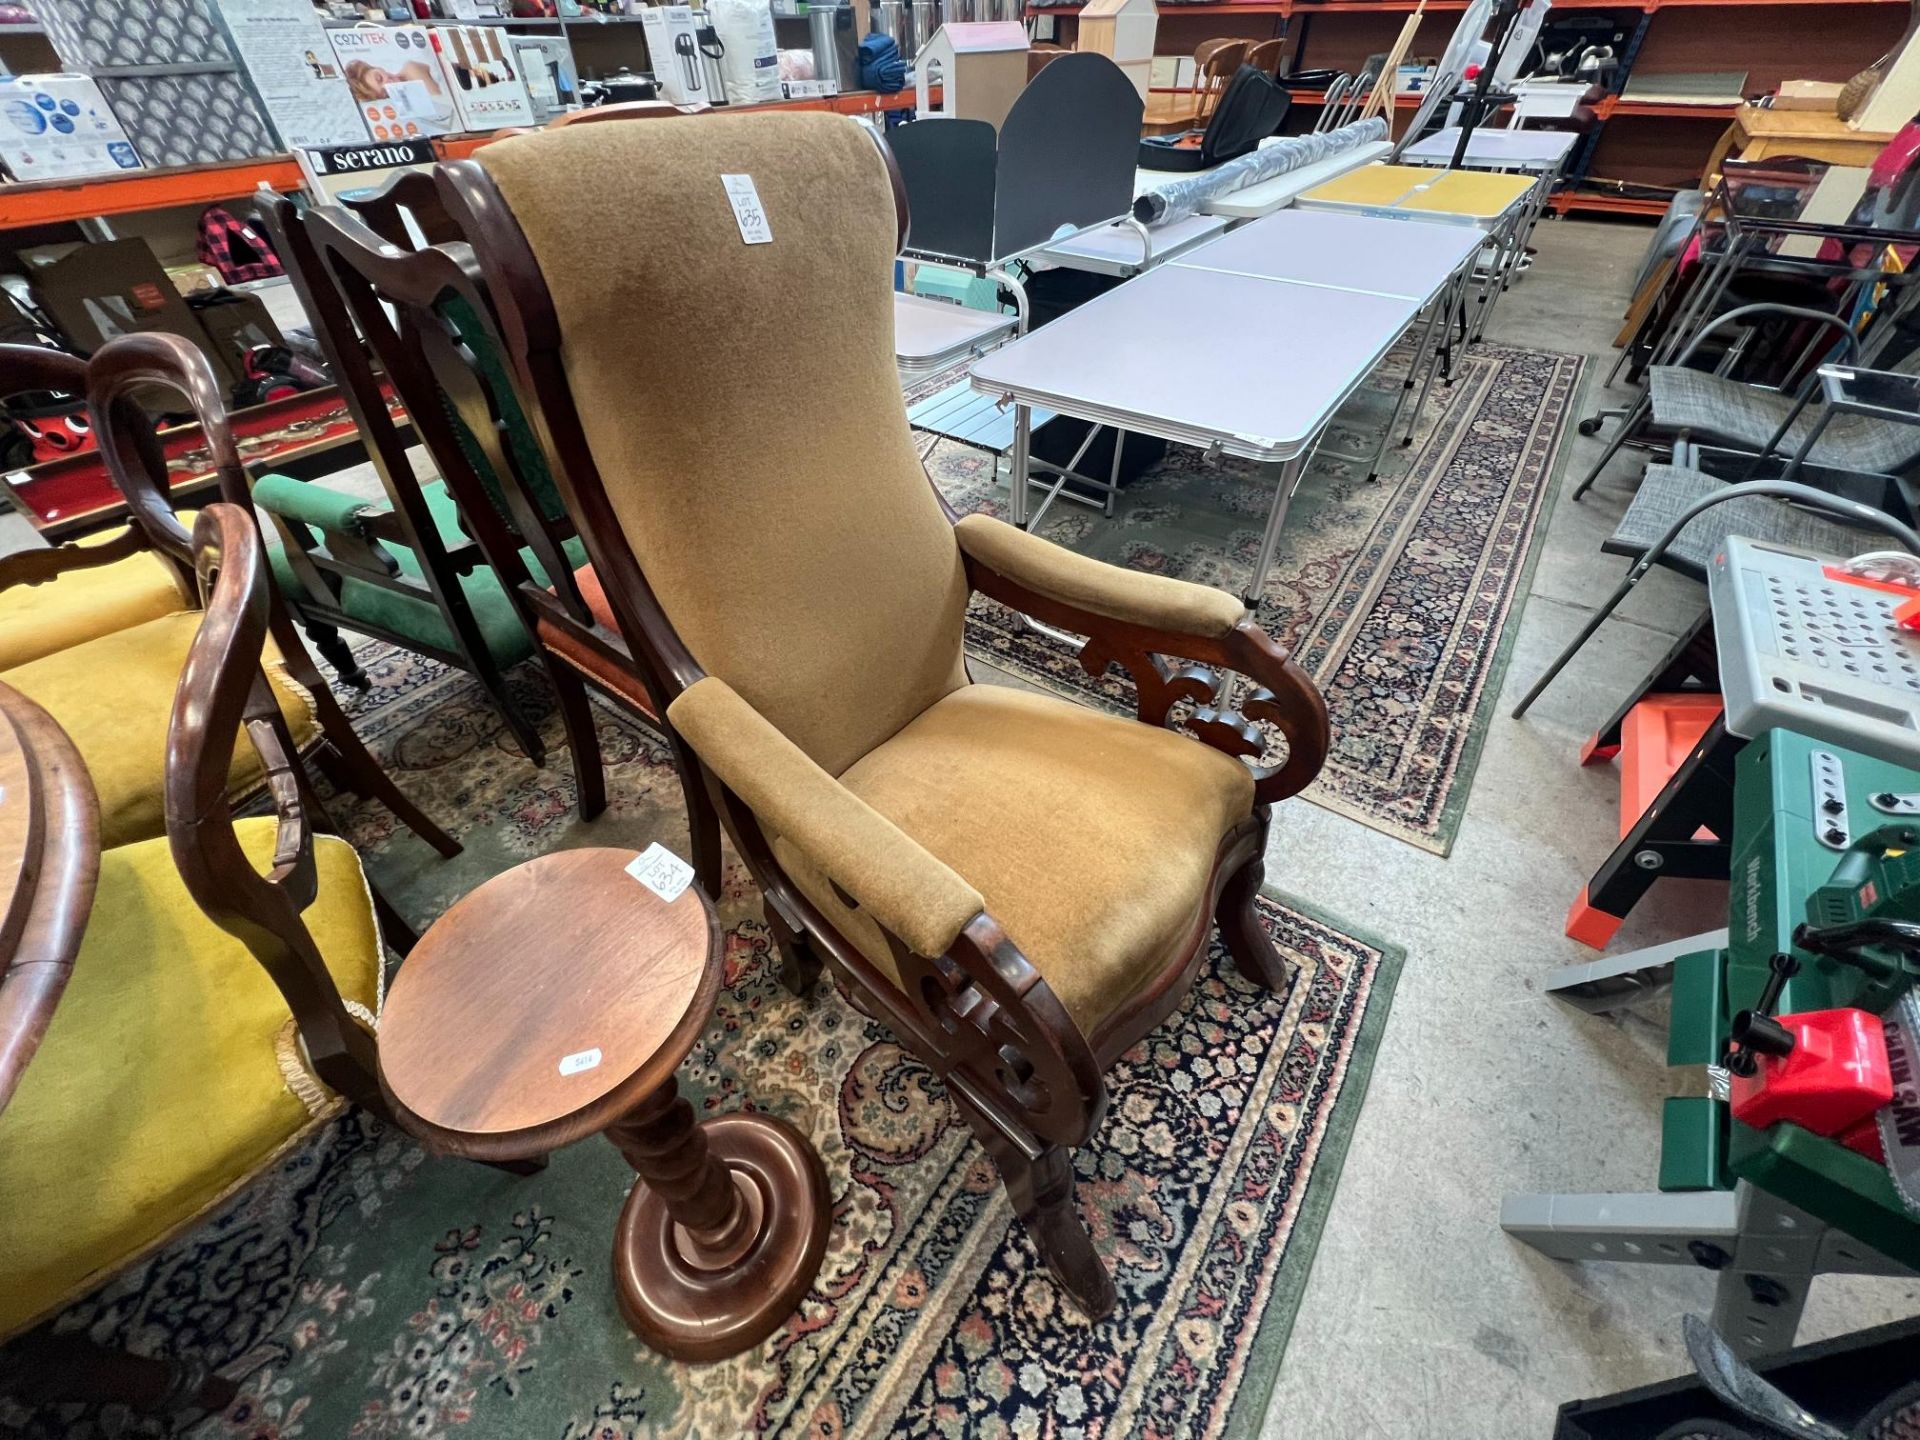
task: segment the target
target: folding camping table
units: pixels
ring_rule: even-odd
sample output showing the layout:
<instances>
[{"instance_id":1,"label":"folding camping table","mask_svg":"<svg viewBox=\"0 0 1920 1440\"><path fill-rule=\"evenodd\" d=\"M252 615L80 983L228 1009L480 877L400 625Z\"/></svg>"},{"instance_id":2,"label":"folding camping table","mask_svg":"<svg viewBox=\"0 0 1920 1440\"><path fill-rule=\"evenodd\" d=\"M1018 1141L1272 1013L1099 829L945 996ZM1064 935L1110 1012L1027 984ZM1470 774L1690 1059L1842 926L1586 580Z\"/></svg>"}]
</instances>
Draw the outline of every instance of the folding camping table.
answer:
<instances>
[{"instance_id":1,"label":"folding camping table","mask_svg":"<svg viewBox=\"0 0 1920 1440\"><path fill-rule=\"evenodd\" d=\"M1571 153L1582 136L1576 132L1477 128L1471 133L1461 167L1469 170L1529 174L1535 180L1527 211L1518 225L1518 244L1523 252ZM1448 127L1408 147L1400 157L1401 164L1451 168L1461 132L1459 127Z\"/></svg>"},{"instance_id":2,"label":"folding camping table","mask_svg":"<svg viewBox=\"0 0 1920 1440\"><path fill-rule=\"evenodd\" d=\"M1013 315L967 308L956 304L895 291L894 308L896 362L903 388L941 373L1002 343L1015 332L1019 320Z\"/></svg>"},{"instance_id":3,"label":"folding camping table","mask_svg":"<svg viewBox=\"0 0 1920 1440\"><path fill-rule=\"evenodd\" d=\"M1424 311L1430 316L1420 353L1437 355L1434 334L1482 243L1476 229L1286 211L1238 230L1149 272L983 357L973 367L972 388L1014 408L1011 520L1028 525L1030 409L1038 406L1123 432L1133 431L1256 462L1273 479L1275 493L1244 598L1253 605L1268 573L1298 483L1327 423ZM1167 325L1168 316L1228 316L1225 326Z\"/></svg>"},{"instance_id":4,"label":"folding camping table","mask_svg":"<svg viewBox=\"0 0 1920 1440\"><path fill-rule=\"evenodd\" d=\"M1476 340L1482 335L1494 301L1508 283L1522 249L1517 236L1536 186L1532 177L1433 169L1421 166L1381 165L1350 172L1304 193L1295 202L1296 208L1342 210L1355 214L1408 221L1452 224L1470 227L1481 233L1494 252L1481 287L1471 337Z\"/></svg>"},{"instance_id":5,"label":"folding camping table","mask_svg":"<svg viewBox=\"0 0 1920 1440\"><path fill-rule=\"evenodd\" d=\"M1129 278L1184 254L1219 237L1234 223L1230 218L1196 214L1165 225L1151 228L1132 218L1092 231L1087 231L1041 248L1030 257L1035 261L1106 276Z\"/></svg>"}]
</instances>

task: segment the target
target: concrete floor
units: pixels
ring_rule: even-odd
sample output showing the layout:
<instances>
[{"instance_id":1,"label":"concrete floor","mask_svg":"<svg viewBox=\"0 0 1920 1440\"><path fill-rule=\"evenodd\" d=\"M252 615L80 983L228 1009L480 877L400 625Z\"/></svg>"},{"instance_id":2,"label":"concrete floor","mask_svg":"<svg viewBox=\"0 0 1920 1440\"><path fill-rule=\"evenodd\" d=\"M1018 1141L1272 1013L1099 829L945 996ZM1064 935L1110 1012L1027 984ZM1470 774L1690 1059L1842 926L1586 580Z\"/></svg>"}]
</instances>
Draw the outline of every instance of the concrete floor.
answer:
<instances>
[{"instance_id":1,"label":"concrete floor","mask_svg":"<svg viewBox=\"0 0 1920 1440\"><path fill-rule=\"evenodd\" d=\"M1560 933L1567 904L1617 840L1617 778L1609 766L1586 772L1575 763L1579 744L1706 603L1703 586L1657 571L1522 723L1504 713L1622 575L1624 562L1597 552L1623 508L1640 460L1629 451L1582 504L1555 501L1504 689L1452 854L1443 860L1302 801L1278 808L1268 870L1270 884L1408 952L1388 1026L1262 1433L1264 1437L1547 1437L1557 1405L1684 1373L1679 1316L1711 1309L1713 1277L1695 1269L1561 1265L1507 1239L1496 1222L1506 1192L1644 1190L1655 1183L1660 1099L1690 1083L1664 1068L1664 1016L1593 1019L1540 995L1543 974L1593 955ZM1647 227L1547 220L1537 230L1538 264L1498 306L1490 339L1592 357L1583 415L1595 406ZM1800 1338L1822 1338L1920 1312L1920 1283L1830 1278L1817 1282ZM1612 947L1620 951L1724 924L1724 885L1668 882L1641 904ZM1574 438L1562 479L1569 487L1593 461L1602 441ZM34 541L1 518L0 553Z\"/></svg>"},{"instance_id":2,"label":"concrete floor","mask_svg":"<svg viewBox=\"0 0 1920 1440\"><path fill-rule=\"evenodd\" d=\"M1264 1437L1547 1437L1558 1404L1684 1373L1679 1316L1712 1308L1713 1277L1693 1268L1570 1265L1551 1261L1507 1238L1496 1223L1503 1193L1652 1189L1656 1175L1660 1101L1689 1083L1664 1069L1663 1016L1596 1020L1539 994L1543 974L1594 955L1561 934L1567 904L1617 840L1617 780L1611 766L1585 772L1575 762L1580 743L1705 605L1704 586L1656 571L1522 722L1505 713L1620 578L1625 562L1597 552L1622 510L1642 459L1623 454L1581 504L1564 498L1603 443L1574 437L1500 703L1452 855L1436 858L1307 803L1279 807L1268 865L1269 882L1408 951L1368 1094L1265 1422ZM1499 304L1489 339L1592 356L1584 415L1596 405L1646 227L1547 220L1537 230L1538 264ZM1821 1338L1920 1312L1920 1282L1827 1278L1816 1282L1800 1338ZM1615 952L1724 924L1724 885L1667 881L1642 902L1613 945Z\"/></svg>"}]
</instances>

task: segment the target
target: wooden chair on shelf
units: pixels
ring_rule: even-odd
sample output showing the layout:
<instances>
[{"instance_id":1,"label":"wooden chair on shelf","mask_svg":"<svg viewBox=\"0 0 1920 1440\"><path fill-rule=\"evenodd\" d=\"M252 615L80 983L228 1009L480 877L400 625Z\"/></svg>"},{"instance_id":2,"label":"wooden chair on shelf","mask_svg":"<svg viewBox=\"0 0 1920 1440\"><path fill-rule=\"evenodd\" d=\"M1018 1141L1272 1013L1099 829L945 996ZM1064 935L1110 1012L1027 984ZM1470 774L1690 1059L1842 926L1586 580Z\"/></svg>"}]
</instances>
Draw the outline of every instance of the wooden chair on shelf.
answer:
<instances>
[{"instance_id":1,"label":"wooden chair on shelf","mask_svg":"<svg viewBox=\"0 0 1920 1440\"><path fill-rule=\"evenodd\" d=\"M8 1218L8 1243L0 1262L0 1390L30 1403L112 1398L142 1406L226 1407L235 1387L200 1367L101 1351L78 1336L27 1332L197 1223L348 1103L386 1114L378 1084L373 1029L383 990L382 928L356 853L343 839L314 833L319 814L273 679L275 614L263 548L247 511L219 502L200 514L184 562L203 596L164 733L166 833L103 852L91 896L69 896L64 938L16 951L0 980L0 1209ZM242 735L272 793L272 816L236 819L229 780ZM97 814L81 792L58 801L73 843L93 843ZM58 738L55 724L17 689L0 682L0 709ZM115 377L116 341L94 363ZM128 494L144 524L151 495ZM402 949L411 939L402 926L385 937ZM70 755L69 790L86 775Z\"/></svg>"},{"instance_id":2,"label":"wooden chair on shelf","mask_svg":"<svg viewBox=\"0 0 1920 1440\"><path fill-rule=\"evenodd\" d=\"M1288 37L1277 37L1252 45L1242 62L1278 80L1284 63Z\"/></svg>"},{"instance_id":3,"label":"wooden chair on shelf","mask_svg":"<svg viewBox=\"0 0 1920 1440\"><path fill-rule=\"evenodd\" d=\"M855 998L934 1071L998 1165L1017 1211L1068 1296L1092 1317L1113 1307L1115 1287L1074 1209L1071 1150L1092 1138L1107 1104L1104 1070L1178 1006L1197 974L1215 921L1243 974L1265 986L1284 984L1284 964L1255 915L1271 803L1300 791L1320 768L1328 744L1326 710L1313 684L1228 594L1087 560L986 516L955 517L918 463L891 354L889 271L907 228L902 185L882 147L845 118L789 112L635 130L611 125L514 137L437 171L449 211L473 243L536 426L564 462L556 470L622 632L636 643L739 851L758 880L789 983L802 989L827 961ZM1051 697L968 680L963 615L975 590L1089 639L1081 659L1094 672L1120 662L1138 681L1140 723ZM721 176L752 174L775 240L743 247ZM725 333L727 345L636 346L639 323L658 334ZM836 378L803 394L779 382L800 365ZM1286 737L1284 763L1249 766L1269 741L1263 723ZM1250 676L1254 688L1236 713L1222 670ZM1195 703L1184 734L1168 727L1177 700Z\"/></svg>"},{"instance_id":4,"label":"wooden chair on shelf","mask_svg":"<svg viewBox=\"0 0 1920 1440\"><path fill-rule=\"evenodd\" d=\"M442 238L456 233L427 174L409 174L357 206L359 217L331 207L310 209L301 222L305 241L399 391L472 533L494 559L494 570L524 629L532 635L557 695L574 765L582 817L591 818L605 809L606 790L598 737L586 686L591 686L668 738L683 778L694 866L709 896L720 894L720 826L688 750L661 717L660 687L627 643L590 564L534 427L528 423L507 369L488 286L464 241L414 248L413 233Z\"/></svg>"},{"instance_id":5,"label":"wooden chair on shelf","mask_svg":"<svg viewBox=\"0 0 1920 1440\"><path fill-rule=\"evenodd\" d=\"M0 678L48 710L77 746L90 769L100 805L103 843L111 848L164 833L164 743L174 691L200 620L192 586L190 537L171 507L165 465L151 422L133 397L144 388L174 391L186 398L204 432L224 498L245 504L249 490L214 375L204 355L187 340L163 332L123 336L86 360L34 347L0 346L0 389L48 389L87 396L103 460L126 498L141 545L177 575L183 608L4 670ZM312 756L338 784L380 802L443 855L457 854L460 847L407 799L361 743L305 648L284 606L272 606L270 676L298 753ZM0 561L0 595L15 585L36 584L117 561L114 547L66 546ZM229 783L235 795L258 792L271 781L256 755L237 754Z\"/></svg>"},{"instance_id":6,"label":"wooden chair on shelf","mask_svg":"<svg viewBox=\"0 0 1920 1440\"><path fill-rule=\"evenodd\" d=\"M263 196L256 213L275 244L362 436L386 497L384 507L323 483L270 474L255 482L253 502L271 519L283 543L272 551L276 583L322 652L350 683L366 684L338 630L356 630L464 670L481 684L531 762L545 763L544 742L510 695L503 673L535 653L534 641L498 572L499 555L490 538L518 552L504 537L472 534L445 477L447 457L415 421L415 430L441 477L423 482L417 475L381 384L384 378L397 394L405 387L371 361L353 318L315 251L293 199Z\"/></svg>"},{"instance_id":7,"label":"wooden chair on shelf","mask_svg":"<svg viewBox=\"0 0 1920 1440\"><path fill-rule=\"evenodd\" d=\"M1229 81L1247 61L1253 44L1249 40L1227 38L1204 41L1196 48L1195 59L1194 111L1196 125L1204 125L1210 118Z\"/></svg>"}]
</instances>

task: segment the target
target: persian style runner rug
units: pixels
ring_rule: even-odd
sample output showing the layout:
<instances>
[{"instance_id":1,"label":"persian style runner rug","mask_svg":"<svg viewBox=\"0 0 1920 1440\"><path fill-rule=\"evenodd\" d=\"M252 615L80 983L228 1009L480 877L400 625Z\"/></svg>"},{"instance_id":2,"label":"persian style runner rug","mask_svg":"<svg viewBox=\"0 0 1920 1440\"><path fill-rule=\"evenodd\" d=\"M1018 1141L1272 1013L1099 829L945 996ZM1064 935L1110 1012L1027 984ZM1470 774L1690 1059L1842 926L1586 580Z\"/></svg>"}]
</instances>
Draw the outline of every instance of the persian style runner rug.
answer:
<instances>
[{"instance_id":1,"label":"persian style runner rug","mask_svg":"<svg viewBox=\"0 0 1920 1440\"><path fill-rule=\"evenodd\" d=\"M1583 363L1578 357L1481 344L1458 361L1452 386L1436 385L1411 449L1389 448L1381 482L1368 483L1366 463L1404 371L1392 362L1338 416L1297 494L1258 611L1263 627L1293 653L1323 689L1331 714L1333 747L1324 771L1305 795L1319 804L1433 853L1447 854L1463 811L1518 622ZM1114 518L1062 498L1048 513L1038 532L1063 545L1131 568L1207 583L1238 593L1251 569L1274 490L1249 464L1178 447L1122 492ZM1117 666L1098 678L1086 674L1072 650L993 602L977 600L970 626L970 652L1033 683L1129 713L1134 709L1133 682ZM984 453L943 441L929 458L929 470L956 509L1005 515L1007 490Z\"/></svg>"},{"instance_id":2,"label":"persian style runner rug","mask_svg":"<svg viewBox=\"0 0 1920 1440\"><path fill-rule=\"evenodd\" d=\"M1284 994L1246 984L1218 945L1184 1009L1108 1072L1112 1103L1100 1134L1077 1153L1079 1201L1098 1248L1116 1269L1120 1307L1098 1325L1069 1310L1017 1224L991 1166L929 1072L825 983L803 1002L782 989L755 889L734 860L725 899L727 985L712 1023L679 1073L683 1092L708 1113L750 1107L779 1114L813 1137L834 1194L831 1240L818 1281L793 1320L755 1351L716 1366L676 1366L640 1346L618 1319L609 1269L612 1228L632 1173L599 1138L557 1152L546 1171L525 1179L423 1151L362 1114L342 1117L215 1217L62 1317L100 1342L205 1363L242 1382L231 1411L196 1424L139 1421L113 1410L0 1413L0 1424L39 1438L191 1433L197 1439L638 1440L642 1437L1052 1436L1064 1440L1251 1435L1257 1431L1362 1100L1400 961L1399 952L1307 910L1264 899L1261 911L1293 969ZM600 712L612 806L592 825L578 821L566 753L540 677L525 666L513 676L529 714L543 715L555 762L537 770L522 758L480 689L462 673L382 645L360 648L375 690L349 706L358 728L403 787L464 842L464 854L445 862L374 806L340 803L336 813L384 889L419 927L487 876L558 846L687 844L679 787L664 743L623 716Z\"/></svg>"}]
</instances>

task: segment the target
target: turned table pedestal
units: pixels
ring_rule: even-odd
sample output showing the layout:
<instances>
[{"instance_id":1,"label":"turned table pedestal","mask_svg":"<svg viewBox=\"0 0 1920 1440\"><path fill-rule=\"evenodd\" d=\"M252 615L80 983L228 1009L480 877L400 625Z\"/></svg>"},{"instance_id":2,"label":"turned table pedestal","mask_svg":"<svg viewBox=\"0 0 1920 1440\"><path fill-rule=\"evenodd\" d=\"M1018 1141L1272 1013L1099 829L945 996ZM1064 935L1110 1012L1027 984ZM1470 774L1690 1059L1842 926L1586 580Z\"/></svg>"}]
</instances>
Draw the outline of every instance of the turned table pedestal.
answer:
<instances>
[{"instance_id":1,"label":"turned table pedestal","mask_svg":"<svg viewBox=\"0 0 1920 1440\"><path fill-rule=\"evenodd\" d=\"M669 902L629 873L633 852L584 848L543 856L492 879L459 901L422 937L401 967L383 1011L379 1041L382 1080L402 1125L436 1151L491 1161L528 1160L585 1136L603 1132L640 1176L619 1216L612 1259L622 1316L646 1344L676 1359L710 1362L757 1344L791 1314L819 1268L831 1206L819 1158L799 1132L775 1118L742 1112L698 1120L672 1078L711 1016L723 975L723 935L707 898L691 884Z\"/></svg>"}]
</instances>

